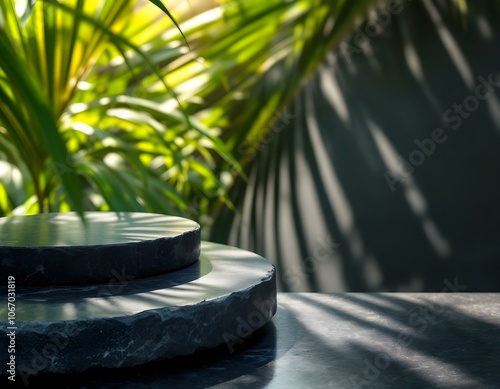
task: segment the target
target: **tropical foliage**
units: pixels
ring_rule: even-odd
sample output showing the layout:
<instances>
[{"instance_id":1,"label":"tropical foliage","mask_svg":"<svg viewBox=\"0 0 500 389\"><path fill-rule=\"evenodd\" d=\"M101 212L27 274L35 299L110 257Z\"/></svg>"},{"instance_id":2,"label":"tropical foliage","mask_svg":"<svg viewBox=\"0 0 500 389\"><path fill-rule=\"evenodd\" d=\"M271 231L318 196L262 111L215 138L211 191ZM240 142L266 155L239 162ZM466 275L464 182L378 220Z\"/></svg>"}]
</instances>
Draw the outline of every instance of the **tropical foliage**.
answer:
<instances>
[{"instance_id":1,"label":"tropical foliage","mask_svg":"<svg viewBox=\"0 0 500 389\"><path fill-rule=\"evenodd\" d=\"M118 1L50 0L28 1L0 0L0 214L95 209L99 210L146 211L185 215L200 220L208 226L211 217L222 204L231 208L228 191L236 178L246 179L243 167L256 156L256 151L272 137L276 121L286 120L286 108L334 46L340 43L377 0L292 0L150 1ZM170 14L179 22L180 32ZM465 1L456 1L463 8Z\"/></svg>"},{"instance_id":2,"label":"tropical foliage","mask_svg":"<svg viewBox=\"0 0 500 389\"><path fill-rule=\"evenodd\" d=\"M177 28L167 16L147 2L114 1L39 1L32 4L2 0L0 26L0 143L1 161L0 210L2 214L91 209L107 210L154 211L174 214L188 211L187 196L196 189L203 192L219 181L210 168L215 155L223 157L233 166L237 166L213 131L181 111L176 93L162 76L160 64L180 56L186 49L179 38L155 53L145 53L145 46L151 51L163 42L157 38L166 30Z\"/></svg>"},{"instance_id":3,"label":"tropical foliage","mask_svg":"<svg viewBox=\"0 0 500 389\"><path fill-rule=\"evenodd\" d=\"M189 46L163 7L162 11L145 1L23 1L1 0L0 37L0 140L1 165L0 214L93 209L106 210L151 211L200 217L227 200L226 192L235 176L244 175L240 167L253 153L265 130L322 59L329 48L340 40L359 16L373 1L346 2L342 1L229 1L199 5L201 12L185 6L185 2L171 2L168 6L180 21Z\"/></svg>"}]
</instances>

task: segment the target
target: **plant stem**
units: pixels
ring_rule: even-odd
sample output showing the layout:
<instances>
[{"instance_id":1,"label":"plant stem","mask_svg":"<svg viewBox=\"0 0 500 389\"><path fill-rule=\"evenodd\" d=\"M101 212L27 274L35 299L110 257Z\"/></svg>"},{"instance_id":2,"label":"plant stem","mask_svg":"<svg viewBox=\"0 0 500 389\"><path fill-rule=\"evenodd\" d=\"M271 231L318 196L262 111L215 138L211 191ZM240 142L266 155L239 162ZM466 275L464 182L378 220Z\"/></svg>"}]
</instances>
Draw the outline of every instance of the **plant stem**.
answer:
<instances>
[{"instance_id":1,"label":"plant stem","mask_svg":"<svg viewBox=\"0 0 500 389\"><path fill-rule=\"evenodd\" d=\"M43 191L41 190L39 177L37 175L33 175L33 181L36 194L38 207L38 211L39 213L43 213L45 212L44 205L44 200Z\"/></svg>"}]
</instances>

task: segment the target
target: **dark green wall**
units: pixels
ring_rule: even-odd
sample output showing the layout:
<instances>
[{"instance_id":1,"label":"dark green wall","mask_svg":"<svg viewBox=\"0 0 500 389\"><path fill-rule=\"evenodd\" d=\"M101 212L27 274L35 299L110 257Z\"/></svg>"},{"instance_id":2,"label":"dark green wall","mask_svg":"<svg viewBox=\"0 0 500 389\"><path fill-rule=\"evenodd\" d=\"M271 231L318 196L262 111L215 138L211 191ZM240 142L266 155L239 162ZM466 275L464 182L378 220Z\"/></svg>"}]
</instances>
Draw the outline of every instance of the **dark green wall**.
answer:
<instances>
[{"instance_id":1,"label":"dark green wall","mask_svg":"<svg viewBox=\"0 0 500 389\"><path fill-rule=\"evenodd\" d=\"M500 85L484 100L475 99L478 77L500 79L500 24L495 1L473 1L466 19L450 12L437 1L406 2L398 15L392 14L389 23L358 50L359 36L352 36L328 58L286 113L276 124L250 166L248 185L240 181L232 193L241 215L224 212L215 223L212 239L256 251L277 265L280 275L280 288L287 291L346 291L404 290L419 291L441 290L456 279L469 290L500 290ZM464 104L465 99L471 112L465 110L459 126L454 104ZM418 141L424 142L428 156L417 146ZM411 171L400 158L417 165ZM433 137L441 143L423 141ZM478 89L480 98L487 92L483 89Z\"/></svg>"}]
</instances>

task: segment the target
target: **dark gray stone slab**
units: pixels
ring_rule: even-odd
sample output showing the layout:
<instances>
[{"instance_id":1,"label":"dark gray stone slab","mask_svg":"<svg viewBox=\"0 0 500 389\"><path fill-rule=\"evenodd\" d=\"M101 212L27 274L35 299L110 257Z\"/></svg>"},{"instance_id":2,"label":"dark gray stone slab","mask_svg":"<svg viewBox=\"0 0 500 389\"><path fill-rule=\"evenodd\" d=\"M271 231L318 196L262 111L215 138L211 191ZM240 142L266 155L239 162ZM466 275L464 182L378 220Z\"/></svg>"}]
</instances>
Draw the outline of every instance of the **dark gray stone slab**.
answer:
<instances>
[{"instance_id":1,"label":"dark gray stone slab","mask_svg":"<svg viewBox=\"0 0 500 389\"><path fill-rule=\"evenodd\" d=\"M139 278L176 270L193 263L198 259L200 248L200 227L196 222L182 218L155 214L139 213L87 212L85 225L75 213L46 214L0 218L0 274L15 276L18 285L45 285L116 282L123 278L133 276ZM7 280L3 276L0 282L5 284Z\"/></svg>"},{"instance_id":2,"label":"dark gray stone slab","mask_svg":"<svg viewBox=\"0 0 500 389\"><path fill-rule=\"evenodd\" d=\"M102 286L48 287L41 289L31 286L19 287L16 292L16 355L18 379L29 378L41 372L64 373L85 371L92 368L112 368L134 366L153 361L191 353L196 350L213 347L223 344L230 350L237 346L252 333L266 324L276 312L276 283L274 266L263 258L247 251L212 243L203 243L199 262L178 271L144 279L124 280L119 289ZM0 339L8 340L7 305L0 305ZM1 364L0 373L6 374L6 364ZM6 287L2 287L1 294L7 293Z\"/></svg>"},{"instance_id":3,"label":"dark gray stone slab","mask_svg":"<svg viewBox=\"0 0 500 389\"><path fill-rule=\"evenodd\" d=\"M274 389L290 388L313 389L365 389L440 388L444 389L473 388L491 389L500 387L500 294L482 293L391 293L377 294L355 293L344 294L280 293L278 297L278 310L272 321L251 336L233 353L226 346L192 355L125 369L102 370L81 374L59 375L53 374L29 378L30 387L50 386L59 388L116 389L207 389L259 388Z\"/></svg>"}]
</instances>

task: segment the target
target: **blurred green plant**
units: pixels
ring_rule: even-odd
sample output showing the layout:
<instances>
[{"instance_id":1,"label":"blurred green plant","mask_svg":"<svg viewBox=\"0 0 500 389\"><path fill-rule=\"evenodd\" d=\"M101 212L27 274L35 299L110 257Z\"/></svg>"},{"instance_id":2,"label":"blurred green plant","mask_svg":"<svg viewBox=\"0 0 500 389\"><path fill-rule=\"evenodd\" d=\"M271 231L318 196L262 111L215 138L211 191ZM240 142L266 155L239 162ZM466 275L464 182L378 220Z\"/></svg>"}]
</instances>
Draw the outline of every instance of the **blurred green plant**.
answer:
<instances>
[{"instance_id":1,"label":"blurred green plant","mask_svg":"<svg viewBox=\"0 0 500 389\"><path fill-rule=\"evenodd\" d=\"M146 2L122 0L116 1L26 1L0 0L0 167L0 214L96 209L103 210L152 211L173 214L190 213L189 199L194 191L203 193L220 184L212 169L215 156L221 156L234 166L238 166L215 132L184 113L174 90L169 87L159 64L180 56L186 49L181 38L153 53L154 46L162 43L158 39L169 27L181 34L166 8L158 1L152 1L158 8ZM143 82L158 81L154 89L148 90ZM145 71L149 77L141 77Z\"/></svg>"},{"instance_id":2,"label":"blurred green plant","mask_svg":"<svg viewBox=\"0 0 500 389\"><path fill-rule=\"evenodd\" d=\"M187 113L198 118L209 128L221 129L221 138L243 168L257 156L257 151L273 138L273 131L280 126L279 122L288 120L286 108L294 99L333 48L342 42L355 26L363 20L367 12L377 1L373 0L346 1L342 0L224 0L204 3L203 11L187 12L176 12L181 5L169 3L169 7L180 23L180 27L189 42L191 50L175 61L167 64L162 68L174 84L182 102L187 101L185 108ZM242 171L218 158L215 171L220 172L230 188ZM217 215L221 209L221 203L216 196L209 196L202 199L203 207L209 215ZM180 39L179 33L173 30L162 37L165 45Z\"/></svg>"},{"instance_id":3,"label":"blurred green plant","mask_svg":"<svg viewBox=\"0 0 500 389\"><path fill-rule=\"evenodd\" d=\"M274 123L286 114L286 109L329 53L360 23L378 0L275 0L165 1L166 8L158 1L123 1L46 0L32 1L0 0L0 180L0 214L93 209L101 210L146 211L185 215L200 220L207 226L223 204L231 207L228 192L236 177L244 175L244 167L272 134ZM449 0L462 9L466 8L465 0ZM172 21L174 16L181 30Z\"/></svg>"}]
</instances>

